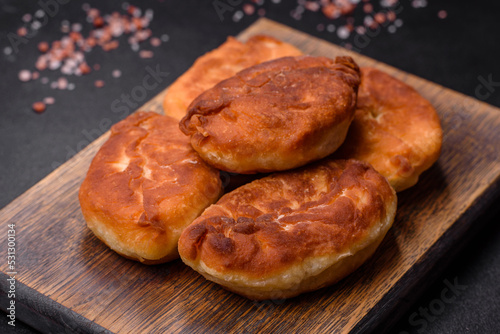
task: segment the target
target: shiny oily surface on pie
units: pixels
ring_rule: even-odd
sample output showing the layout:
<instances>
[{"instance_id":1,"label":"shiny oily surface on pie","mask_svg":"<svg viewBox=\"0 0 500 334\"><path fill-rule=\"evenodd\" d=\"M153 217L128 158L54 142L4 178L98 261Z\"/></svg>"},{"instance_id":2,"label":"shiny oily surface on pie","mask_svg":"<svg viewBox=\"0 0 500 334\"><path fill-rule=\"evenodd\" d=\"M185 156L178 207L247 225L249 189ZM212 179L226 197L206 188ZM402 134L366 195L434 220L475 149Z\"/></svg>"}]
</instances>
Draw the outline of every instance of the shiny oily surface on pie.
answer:
<instances>
[{"instance_id":1,"label":"shiny oily surface on pie","mask_svg":"<svg viewBox=\"0 0 500 334\"><path fill-rule=\"evenodd\" d=\"M219 172L205 163L191 147L188 138L179 131L177 121L170 117L151 112L136 112L112 127L110 136L97 153L80 188L79 197L82 212L88 226L93 233L113 250L125 257L149 264L166 262L178 257L177 242L182 230L197 217L208 206L216 201L221 193L221 183Z\"/></svg>"},{"instance_id":2,"label":"shiny oily surface on pie","mask_svg":"<svg viewBox=\"0 0 500 334\"><path fill-rule=\"evenodd\" d=\"M290 44L278 40L272 37L263 35L257 35L252 37L245 43L239 41L232 37L228 37L225 43L213 50L198 58L191 67L170 86L164 97L163 106L165 114L169 115L179 120L185 116L189 104L199 95L219 82L232 76L238 72L248 67L270 60L287 56L297 56L302 54L300 50Z\"/></svg>"},{"instance_id":3,"label":"shiny oily surface on pie","mask_svg":"<svg viewBox=\"0 0 500 334\"><path fill-rule=\"evenodd\" d=\"M245 174L260 172L268 172L291 169L322 158L334 152L344 140L348 129L354 115L357 91L360 79L358 65L349 57L338 57L334 60L325 57L299 56L280 58L247 68L234 76L219 83L196 98L189 107L187 115L180 121L180 127L183 132L191 137L191 144L204 160L219 169L230 172Z\"/></svg>"},{"instance_id":4,"label":"shiny oily surface on pie","mask_svg":"<svg viewBox=\"0 0 500 334\"><path fill-rule=\"evenodd\" d=\"M437 112L432 105L413 88L399 80L382 71L372 68L361 68L362 79L359 88L356 113L344 143L334 155L338 158L352 158L368 162L379 172L387 178L396 191L402 191L416 184L420 174L436 162L440 154L442 142L442 130Z\"/></svg>"},{"instance_id":5,"label":"shiny oily surface on pie","mask_svg":"<svg viewBox=\"0 0 500 334\"><path fill-rule=\"evenodd\" d=\"M304 292L322 288L338 281L356 269L371 256L391 226L396 213L397 199L394 191L385 178L366 163L355 160L331 160L327 159L292 171L277 173L247 184L225 195L215 204L206 209L204 213L185 229L179 240L179 252L183 261L206 278L219 284L229 290L255 300L292 297Z\"/></svg>"}]
</instances>

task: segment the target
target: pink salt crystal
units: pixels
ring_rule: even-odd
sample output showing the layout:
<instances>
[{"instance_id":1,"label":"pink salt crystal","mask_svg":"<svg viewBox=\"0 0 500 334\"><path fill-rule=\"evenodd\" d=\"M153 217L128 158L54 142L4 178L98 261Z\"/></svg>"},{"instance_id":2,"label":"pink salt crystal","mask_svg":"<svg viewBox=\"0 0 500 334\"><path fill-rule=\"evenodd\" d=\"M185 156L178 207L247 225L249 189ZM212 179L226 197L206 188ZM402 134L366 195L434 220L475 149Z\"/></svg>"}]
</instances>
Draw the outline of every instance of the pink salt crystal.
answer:
<instances>
[{"instance_id":1,"label":"pink salt crystal","mask_svg":"<svg viewBox=\"0 0 500 334\"><path fill-rule=\"evenodd\" d=\"M385 22L386 18L385 14L381 12L374 14L374 18L377 23L382 24Z\"/></svg>"},{"instance_id":2,"label":"pink salt crystal","mask_svg":"<svg viewBox=\"0 0 500 334\"><path fill-rule=\"evenodd\" d=\"M17 30L17 34L22 37L26 35L28 33L28 29L27 31L26 27L21 27Z\"/></svg>"},{"instance_id":3,"label":"pink salt crystal","mask_svg":"<svg viewBox=\"0 0 500 334\"><path fill-rule=\"evenodd\" d=\"M161 45L161 41L160 39L156 37L152 37L150 40L150 44L154 47L157 47Z\"/></svg>"},{"instance_id":4,"label":"pink salt crystal","mask_svg":"<svg viewBox=\"0 0 500 334\"><path fill-rule=\"evenodd\" d=\"M71 30L76 32L80 32L82 29L82 25L79 23L75 23L71 26Z\"/></svg>"},{"instance_id":5,"label":"pink salt crystal","mask_svg":"<svg viewBox=\"0 0 500 334\"><path fill-rule=\"evenodd\" d=\"M60 68L61 64L62 63L58 60L52 59L49 62L49 69L51 70L55 70L59 68Z\"/></svg>"},{"instance_id":6,"label":"pink salt crystal","mask_svg":"<svg viewBox=\"0 0 500 334\"><path fill-rule=\"evenodd\" d=\"M361 35L365 34L366 32L366 28L363 26L357 26L359 27L355 27L357 28L355 29L358 34Z\"/></svg>"},{"instance_id":7,"label":"pink salt crystal","mask_svg":"<svg viewBox=\"0 0 500 334\"><path fill-rule=\"evenodd\" d=\"M67 88L68 82L66 78L64 77L60 77L57 82L58 84L58 88L61 90L65 90Z\"/></svg>"},{"instance_id":8,"label":"pink salt crystal","mask_svg":"<svg viewBox=\"0 0 500 334\"><path fill-rule=\"evenodd\" d=\"M18 73L18 77L20 81L25 82L30 81L32 76L30 71L28 70L22 70Z\"/></svg>"},{"instance_id":9,"label":"pink salt crystal","mask_svg":"<svg viewBox=\"0 0 500 334\"><path fill-rule=\"evenodd\" d=\"M349 37L350 33L349 29L345 26L340 26L337 30L337 34L339 38L343 39L347 39Z\"/></svg>"},{"instance_id":10,"label":"pink salt crystal","mask_svg":"<svg viewBox=\"0 0 500 334\"><path fill-rule=\"evenodd\" d=\"M27 23L31 21L32 17L32 15L28 13L24 14L22 17L22 21Z\"/></svg>"},{"instance_id":11,"label":"pink salt crystal","mask_svg":"<svg viewBox=\"0 0 500 334\"><path fill-rule=\"evenodd\" d=\"M94 86L98 88L100 88L104 86L105 84L103 80L97 80L94 82Z\"/></svg>"},{"instance_id":12,"label":"pink salt crystal","mask_svg":"<svg viewBox=\"0 0 500 334\"><path fill-rule=\"evenodd\" d=\"M116 69L112 71L112 76L115 78L119 78L121 75L121 71L117 69Z\"/></svg>"},{"instance_id":13,"label":"pink salt crystal","mask_svg":"<svg viewBox=\"0 0 500 334\"><path fill-rule=\"evenodd\" d=\"M61 73L67 75L72 75L74 72L74 68L70 67L66 65L65 65L61 67Z\"/></svg>"},{"instance_id":14,"label":"pink salt crystal","mask_svg":"<svg viewBox=\"0 0 500 334\"><path fill-rule=\"evenodd\" d=\"M316 2L311 1L307 1L304 6L307 10L315 12L319 10L320 8L320 4Z\"/></svg>"},{"instance_id":15,"label":"pink salt crystal","mask_svg":"<svg viewBox=\"0 0 500 334\"><path fill-rule=\"evenodd\" d=\"M152 51L148 50L141 50L139 53L139 55L140 57L146 59L151 58L155 55L154 54Z\"/></svg>"},{"instance_id":16,"label":"pink salt crystal","mask_svg":"<svg viewBox=\"0 0 500 334\"><path fill-rule=\"evenodd\" d=\"M396 19L396 15L395 12L391 11L390 11L388 12L387 13L387 19L392 22L393 21Z\"/></svg>"},{"instance_id":17,"label":"pink salt crystal","mask_svg":"<svg viewBox=\"0 0 500 334\"><path fill-rule=\"evenodd\" d=\"M46 105L42 102L34 102L32 106L33 110L38 113L43 113L46 109Z\"/></svg>"},{"instance_id":18,"label":"pink salt crystal","mask_svg":"<svg viewBox=\"0 0 500 334\"><path fill-rule=\"evenodd\" d=\"M94 8L90 8L87 13L88 17L92 18L93 19L99 16L99 10Z\"/></svg>"},{"instance_id":19,"label":"pink salt crystal","mask_svg":"<svg viewBox=\"0 0 500 334\"><path fill-rule=\"evenodd\" d=\"M51 105L55 103L55 98L50 96L46 97L43 100L44 103L48 105Z\"/></svg>"},{"instance_id":20,"label":"pink salt crystal","mask_svg":"<svg viewBox=\"0 0 500 334\"><path fill-rule=\"evenodd\" d=\"M255 7L253 5L249 4L245 4L243 7L243 11L244 11L246 15L250 15L254 14L255 10Z\"/></svg>"}]
</instances>

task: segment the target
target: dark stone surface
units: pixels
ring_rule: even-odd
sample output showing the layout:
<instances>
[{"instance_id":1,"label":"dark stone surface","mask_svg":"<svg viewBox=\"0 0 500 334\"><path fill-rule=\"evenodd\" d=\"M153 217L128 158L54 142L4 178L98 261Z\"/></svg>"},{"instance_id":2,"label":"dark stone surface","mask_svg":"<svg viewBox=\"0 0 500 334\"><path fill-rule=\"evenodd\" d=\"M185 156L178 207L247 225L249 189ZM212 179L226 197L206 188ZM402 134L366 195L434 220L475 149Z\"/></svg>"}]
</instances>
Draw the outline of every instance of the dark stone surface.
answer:
<instances>
[{"instance_id":1,"label":"dark stone surface","mask_svg":"<svg viewBox=\"0 0 500 334\"><path fill-rule=\"evenodd\" d=\"M0 1L0 146L0 208L5 206L89 143L129 112L115 113L111 103L140 84L147 73L147 66L171 73L154 89L149 91L143 102L153 97L189 67L198 56L222 43L228 35L234 35L243 30L258 18L257 14L246 16L239 22L232 21L232 14L250 1L242 1L232 12L226 12L222 22L214 9L212 1L129 1L143 9L150 8L155 11L151 27L154 36L169 35L170 40L157 48L143 47L155 51L155 57L143 60L126 44L126 37L121 37L119 49L106 53L97 48L86 57L90 65L100 63L101 69L86 76L69 78L77 87L72 91L54 90L38 81L23 83L17 79L20 69L33 69L38 54L37 45L40 41L52 41L61 38L60 25L63 20L85 23L85 15L81 8L82 2L71 1L58 7L37 34L19 46L19 51L12 56L4 56L3 49L9 45L8 34L15 33L22 23L21 18L24 13L33 13L41 7L39 1ZM500 45L498 41L500 2L483 0L474 2L450 1L431 2L424 8L413 8L410 1L402 1L402 10L399 15L404 25L391 35L386 28L362 43L357 39L342 40L334 33L317 31L317 25L331 23L319 12L306 12L301 20L295 20L289 13L296 5L296 1L282 1L278 4L268 0L262 6L266 11L266 17L340 45L348 42L359 52L380 61L496 106L500 107L500 83L492 86L490 91L481 86L485 79L500 82ZM500 232L493 208L491 214L476 223L485 226L464 247L457 257L412 306L390 333L497 333L500 329L500 271ZM455 281L466 287L451 303L440 304L442 290ZM42 114L36 114L31 109L31 103L52 95L57 101ZM106 14L121 8L117 1L86 1ZM0 333L10 333L6 318L0 314ZM16 333L34 333L30 328L17 322ZM60 71L46 71L41 74L55 80L61 76ZM426 318L421 312L421 308L433 309L435 313ZM123 75L118 79L112 78L111 71L119 68ZM104 88L95 88L93 82L99 79L106 81ZM437 17L438 10L447 10L447 19ZM354 15L359 23L364 14L358 9ZM42 4L56 1L42 0Z\"/></svg>"}]
</instances>

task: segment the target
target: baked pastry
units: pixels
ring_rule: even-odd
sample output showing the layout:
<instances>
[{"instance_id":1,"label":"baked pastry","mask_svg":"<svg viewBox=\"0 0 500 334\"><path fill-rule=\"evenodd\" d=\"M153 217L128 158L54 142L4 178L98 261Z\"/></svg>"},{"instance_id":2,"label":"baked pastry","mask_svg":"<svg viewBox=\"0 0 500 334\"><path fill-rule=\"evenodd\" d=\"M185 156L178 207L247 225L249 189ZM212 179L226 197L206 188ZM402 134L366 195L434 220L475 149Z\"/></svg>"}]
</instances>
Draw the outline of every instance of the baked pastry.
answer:
<instances>
[{"instance_id":1,"label":"baked pastry","mask_svg":"<svg viewBox=\"0 0 500 334\"><path fill-rule=\"evenodd\" d=\"M218 171L206 164L190 146L188 138L179 131L177 121L170 117L150 112L136 112L112 127L110 136L97 153L80 188L79 197L82 212L88 226L93 233L113 250L125 257L140 261L147 264L162 263L178 257L177 242L182 230L197 217L209 205L216 201L221 193L221 182Z\"/></svg>"},{"instance_id":2,"label":"baked pastry","mask_svg":"<svg viewBox=\"0 0 500 334\"><path fill-rule=\"evenodd\" d=\"M333 156L340 158L350 158L362 160L368 162L379 172L387 178L396 191L401 191L410 187L417 183L420 174L436 162L440 154L442 139L442 131L439 118L433 106L414 89L401 81L379 70L372 68L361 68L362 75L361 84L359 88L356 113L345 142Z\"/></svg>"},{"instance_id":3,"label":"baked pastry","mask_svg":"<svg viewBox=\"0 0 500 334\"><path fill-rule=\"evenodd\" d=\"M322 158L334 152L342 143L354 115L357 91L360 79L358 65L349 57L338 57L334 60L324 57L301 56L281 58L263 63L244 70L234 76L219 83L196 98L188 108L188 113L179 124L182 131L191 137L191 144L204 160L217 168L230 172L245 174L260 172L268 172L291 169Z\"/></svg>"},{"instance_id":4,"label":"baked pastry","mask_svg":"<svg viewBox=\"0 0 500 334\"><path fill-rule=\"evenodd\" d=\"M179 240L179 253L183 261L206 278L221 285L229 290L255 300L293 297L301 293L325 287L338 281L353 271L372 255L390 227L395 217L397 199L394 191L385 178L366 163L354 160L324 160L296 170L278 173L249 183L225 195L184 230Z\"/></svg>"},{"instance_id":5,"label":"baked pastry","mask_svg":"<svg viewBox=\"0 0 500 334\"><path fill-rule=\"evenodd\" d=\"M261 35L252 36L245 44L232 37L228 37L227 41L217 48L198 58L190 68L171 85L165 95L163 105L165 114L169 115L180 120L186 113L187 108L192 101L199 95L219 82L232 76L238 72L248 67L270 60L287 56L297 56L302 54L298 49L290 44L283 42L269 36Z\"/></svg>"}]
</instances>

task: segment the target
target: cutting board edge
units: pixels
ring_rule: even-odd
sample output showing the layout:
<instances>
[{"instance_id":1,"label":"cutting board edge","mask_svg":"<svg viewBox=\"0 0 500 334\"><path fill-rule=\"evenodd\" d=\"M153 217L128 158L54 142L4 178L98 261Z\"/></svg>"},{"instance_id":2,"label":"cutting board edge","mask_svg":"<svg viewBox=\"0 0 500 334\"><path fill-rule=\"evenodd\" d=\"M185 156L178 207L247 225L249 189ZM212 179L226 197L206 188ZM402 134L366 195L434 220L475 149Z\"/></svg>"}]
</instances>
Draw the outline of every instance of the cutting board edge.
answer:
<instances>
[{"instance_id":1,"label":"cutting board edge","mask_svg":"<svg viewBox=\"0 0 500 334\"><path fill-rule=\"evenodd\" d=\"M15 300L16 314L16 321L20 320L24 323L42 332L48 332L52 333L57 329L57 333L114 334L112 332L89 319L79 314L30 287L16 280L16 296ZM3 272L0 272L0 300L10 302L7 296L7 292L3 284L9 276ZM1 303L1 310L7 314L7 303Z\"/></svg>"}]
</instances>

